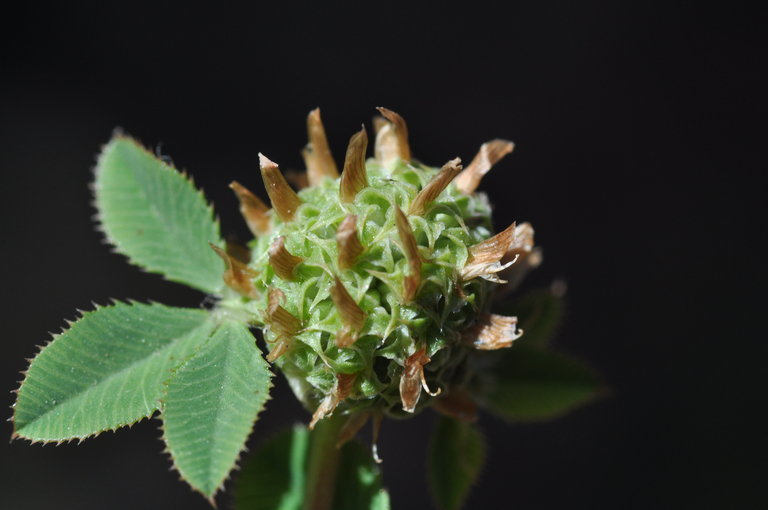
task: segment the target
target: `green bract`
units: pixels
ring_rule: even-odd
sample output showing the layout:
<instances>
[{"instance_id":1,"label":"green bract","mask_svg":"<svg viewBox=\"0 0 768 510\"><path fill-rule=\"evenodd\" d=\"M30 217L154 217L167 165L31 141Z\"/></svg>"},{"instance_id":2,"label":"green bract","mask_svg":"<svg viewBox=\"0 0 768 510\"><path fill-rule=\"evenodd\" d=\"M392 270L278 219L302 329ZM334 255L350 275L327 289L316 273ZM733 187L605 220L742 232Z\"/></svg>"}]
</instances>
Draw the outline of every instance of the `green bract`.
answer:
<instances>
[{"instance_id":1,"label":"green bract","mask_svg":"<svg viewBox=\"0 0 768 510\"><path fill-rule=\"evenodd\" d=\"M366 158L368 139L365 128L351 137L341 173L329 151L318 109L308 116L309 143L303 152L308 172L297 177L298 193L288 183L277 165L260 154L261 173L271 207L236 181L231 184L254 240L245 249L223 243L212 209L189 179L128 137L117 134L98 157L94 188L100 226L115 249L141 268L212 295L211 309L180 309L157 304L117 303L88 312L40 350L25 374L14 409L14 435L40 443L81 439L158 414L163 421L163 438L176 468L190 485L212 501L234 466L272 387L269 362L284 375L298 398L313 415L309 425L267 444L238 482L237 508L388 509L390 503L375 461L358 443L346 444L370 419L376 439L383 416L404 417L430 406L443 415L430 447L430 480L440 508L459 508L480 471L485 455L484 439L473 424L479 403L506 419L527 421L552 417L593 397L598 383L588 368L548 349L549 339L563 311L557 292L541 291L502 305L494 304L541 262L530 223L514 224L494 234L488 198L476 190L483 176L514 147L505 140L488 141L465 169L457 157L437 169L412 159L405 121L396 113L380 107L372 158ZM510 348L521 335L517 315L532 335L520 347ZM262 329L264 342L257 341L250 328Z\"/></svg>"}]
</instances>

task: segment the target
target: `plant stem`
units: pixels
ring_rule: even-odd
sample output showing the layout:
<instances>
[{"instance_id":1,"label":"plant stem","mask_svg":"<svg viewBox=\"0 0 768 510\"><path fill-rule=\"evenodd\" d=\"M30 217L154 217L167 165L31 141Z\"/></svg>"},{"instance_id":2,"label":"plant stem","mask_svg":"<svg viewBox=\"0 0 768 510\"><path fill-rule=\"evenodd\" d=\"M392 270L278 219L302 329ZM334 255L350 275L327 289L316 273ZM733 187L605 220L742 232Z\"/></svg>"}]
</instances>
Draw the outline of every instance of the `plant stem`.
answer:
<instances>
[{"instance_id":1,"label":"plant stem","mask_svg":"<svg viewBox=\"0 0 768 510\"><path fill-rule=\"evenodd\" d=\"M303 510L330 510L333 500L337 483L336 477L339 463L339 451L336 446L338 435L345 417L337 415L319 421L311 434L311 441L307 465L307 476L306 489Z\"/></svg>"}]
</instances>

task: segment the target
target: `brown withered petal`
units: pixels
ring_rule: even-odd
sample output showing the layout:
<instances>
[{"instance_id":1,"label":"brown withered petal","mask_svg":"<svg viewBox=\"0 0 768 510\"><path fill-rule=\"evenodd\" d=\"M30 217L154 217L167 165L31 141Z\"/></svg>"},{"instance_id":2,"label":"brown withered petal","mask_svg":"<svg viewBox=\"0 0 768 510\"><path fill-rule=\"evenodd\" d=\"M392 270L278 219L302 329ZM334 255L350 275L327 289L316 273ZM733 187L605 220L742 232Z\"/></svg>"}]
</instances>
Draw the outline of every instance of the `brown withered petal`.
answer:
<instances>
[{"instance_id":1,"label":"brown withered petal","mask_svg":"<svg viewBox=\"0 0 768 510\"><path fill-rule=\"evenodd\" d=\"M240 211L246 222L252 234L257 237L265 234L270 231L269 220L267 213L269 209L265 203L246 188L236 181L232 181L229 186L235 193L240 203Z\"/></svg>"},{"instance_id":2,"label":"brown withered petal","mask_svg":"<svg viewBox=\"0 0 768 510\"><path fill-rule=\"evenodd\" d=\"M475 422L477 419L477 405L466 390L456 385L435 400L433 408L439 413L464 422Z\"/></svg>"},{"instance_id":3,"label":"brown withered petal","mask_svg":"<svg viewBox=\"0 0 768 510\"><path fill-rule=\"evenodd\" d=\"M367 422L370 418L371 414L370 412L356 412L351 414L347 420L342 426L337 439L336 447L340 448L347 442L354 437L357 433Z\"/></svg>"},{"instance_id":4,"label":"brown withered petal","mask_svg":"<svg viewBox=\"0 0 768 510\"><path fill-rule=\"evenodd\" d=\"M512 317L493 314L483 314L476 323L464 333L464 338L466 342L472 344L477 350L494 350L511 346L513 342L522 336L523 331L517 329L517 317Z\"/></svg>"},{"instance_id":5,"label":"brown withered petal","mask_svg":"<svg viewBox=\"0 0 768 510\"><path fill-rule=\"evenodd\" d=\"M340 269L343 270L353 267L357 259L364 250L359 240L356 229L357 215L347 215L336 231L336 238L338 250L338 264Z\"/></svg>"},{"instance_id":6,"label":"brown withered petal","mask_svg":"<svg viewBox=\"0 0 768 510\"><path fill-rule=\"evenodd\" d=\"M357 304L348 292L339 278L335 276L333 285L330 290L331 297L337 309L343 325L342 329L337 333L336 340L336 345L341 348L345 348L351 346L357 339L358 334L365 324L366 314Z\"/></svg>"},{"instance_id":7,"label":"brown withered petal","mask_svg":"<svg viewBox=\"0 0 768 510\"><path fill-rule=\"evenodd\" d=\"M399 158L405 161L411 161L411 152L408 140L408 129L405 121L400 115L393 111L379 106L377 109L390 123L380 126L377 132L375 147L375 157L381 163L386 165L394 159Z\"/></svg>"},{"instance_id":8,"label":"brown withered petal","mask_svg":"<svg viewBox=\"0 0 768 510\"><path fill-rule=\"evenodd\" d=\"M226 253L230 256L246 265L250 262L251 256L251 251L245 246L233 240L227 240L225 248Z\"/></svg>"},{"instance_id":9,"label":"brown withered petal","mask_svg":"<svg viewBox=\"0 0 768 510\"><path fill-rule=\"evenodd\" d=\"M437 198L440 194L461 171L462 167L460 158L455 158L445 164L437 174L420 191L412 202L409 210L409 214L416 215L423 215L428 205Z\"/></svg>"},{"instance_id":10,"label":"brown withered petal","mask_svg":"<svg viewBox=\"0 0 768 510\"><path fill-rule=\"evenodd\" d=\"M529 255L532 251L534 247L534 230L531 224L527 222L524 222L516 227L512 241L507 250L501 262L506 262L517 257L523 258Z\"/></svg>"},{"instance_id":11,"label":"brown withered petal","mask_svg":"<svg viewBox=\"0 0 768 510\"><path fill-rule=\"evenodd\" d=\"M410 356L405 361L403 371L400 381L399 388L403 410L413 413L420 397L422 388L431 395L436 397L440 392L440 388L435 392L431 392L426 383L423 366L431 361L427 355L424 347Z\"/></svg>"},{"instance_id":12,"label":"brown withered petal","mask_svg":"<svg viewBox=\"0 0 768 510\"><path fill-rule=\"evenodd\" d=\"M403 298L405 302L411 302L415 297L421 282L421 267L422 263L418 251L416 240L406 216L398 206L394 204L395 210L395 216L398 233L402 246L403 250L408 261L410 271L408 276L405 277L404 284Z\"/></svg>"},{"instance_id":13,"label":"brown withered petal","mask_svg":"<svg viewBox=\"0 0 768 510\"><path fill-rule=\"evenodd\" d=\"M340 182L340 188L339 192L341 201L347 203L352 202L359 191L368 186L367 175L365 165L365 157L368 141L366 130L363 126L362 129L353 135L350 139L346 153L343 171Z\"/></svg>"},{"instance_id":14,"label":"brown withered petal","mask_svg":"<svg viewBox=\"0 0 768 510\"><path fill-rule=\"evenodd\" d=\"M512 264L514 260L502 264L501 261L514 241L516 226L514 221L508 228L486 240L476 244L469 249L469 257L461 273L462 280L469 280L476 277L481 277L495 281L499 281L495 274Z\"/></svg>"},{"instance_id":15,"label":"brown withered petal","mask_svg":"<svg viewBox=\"0 0 768 510\"><path fill-rule=\"evenodd\" d=\"M296 211L301 204L301 200L289 185L280 171L277 164L266 158L263 154L259 153L261 171L264 183L274 209L280 219L286 222L292 221Z\"/></svg>"},{"instance_id":16,"label":"brown withered petal","mask_svg":"<svg viewBox=\"0 0 768 510\"><path fill-rule=\"evenodd\" d=\"M350 393L352 389L356 374L336 374L336 382L332 390L321 402L314 413L308 429L312 430L318 421L323 418L332 414L341 401L343 401Z\"/></svg>"},{"instance_id":17,"label":"brown withered petal","mask_svg":"<svg viewBox=\"0 0 768 510\"><path fill-rule=\"evenodd\" d=\"M225 262L226 268L223 277L225 284L242 295L253 298L257 297L255 289L251 281L258 274L242 262L231 256L224 250L213 244L209 243L211 247L221 259Z\"/></svg>"},{"instance_id":18,"label":"brown withered petal","mask_svg":"<svg viewBox=\"0 0 768 510\"><path fill-rule=\"evenodd\" d=\"M292 280L294 276L294 271L297 265L303 261L302 257L295 256L289 253L285 246L285 236L277 236L268 249L269 262L275 272L281 279L288 280Z\"/></svg>"},{"instance_id":19,"label":"brown withered petal","mask_svg":"<svg viewBox=\"0 0 768 510\"><path fill-rule=\"evenodd\" d=\"M281 337L274 340L274 345L267 355L266 360L271 363L277 360L280 356L286 352L289 344L290 339Z\"/></svg>"},{"instance_id":20,"label":"brown withered petal","mask_svg":"<svg viewBox=\"0 0 768 510\"><path fill-rule=\"evenodd\" d=\"M268 303L266 321L278 337L284 337L291 338L297 333L300 327L300 320L283 308L280 303L285 296L280 290L274 289L270 289L268 296Z\"/></svg>"},{"instance_id":21,"label":"brown withered petal","mask_svg":"<svg viewBox=\"0 0 768 510\"><path fill-rule=\"evenodd\" d=\"M475 191L479 185L484 175L499 161L505 156L513 151L514 147L514 143L506 140L496 139L482 144L480 150L470 164L456 179L456 185L459 190L465 194L469 194Z\"/></svg>"},{"instance_id":22,"label":"brown withered petal","mask_svg":"<svg viewBox=\"0 0 768 510\"><path fill-rule=\"evenodd\" d=\"M339 178L338 169L329 147L325 131L320 114L320 109L316 108L310 112L307 118L307 127L309 143L304 149L303 154L307 170L307 177L309 185L312 186L318 185L325 176L334 179Z\"/></svg>"}]
</instances>

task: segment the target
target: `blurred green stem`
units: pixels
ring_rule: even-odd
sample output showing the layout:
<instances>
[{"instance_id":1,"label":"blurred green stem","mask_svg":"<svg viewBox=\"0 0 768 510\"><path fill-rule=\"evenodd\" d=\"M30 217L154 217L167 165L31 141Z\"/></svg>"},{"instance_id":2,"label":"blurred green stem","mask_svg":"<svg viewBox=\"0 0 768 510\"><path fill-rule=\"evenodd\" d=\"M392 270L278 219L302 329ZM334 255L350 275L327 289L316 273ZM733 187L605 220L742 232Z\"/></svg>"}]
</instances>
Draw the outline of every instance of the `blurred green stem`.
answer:
<instances>
[{"instance_id":1,"label":"blurred green stem","mask_svg":"<svg viewBox=\"0 0 768 510\"><path fill-rule=\"evenodd\" d=\"M311 441L307 466L307 476L306 491L303 510L330 510L334 497L339 460L339 450L336 445L340 429L345 420L345 416L335 415L319 421L311 434Z\"/></svg>"}]
</instances>

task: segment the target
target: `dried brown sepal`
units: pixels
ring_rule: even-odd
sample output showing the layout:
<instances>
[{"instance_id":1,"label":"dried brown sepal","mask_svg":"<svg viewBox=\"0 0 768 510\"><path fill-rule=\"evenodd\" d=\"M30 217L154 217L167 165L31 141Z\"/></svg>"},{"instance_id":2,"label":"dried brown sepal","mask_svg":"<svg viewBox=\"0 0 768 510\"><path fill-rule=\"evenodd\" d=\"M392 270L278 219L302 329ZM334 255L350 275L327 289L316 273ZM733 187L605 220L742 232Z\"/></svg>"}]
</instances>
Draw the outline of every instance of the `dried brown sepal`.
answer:
<instances>
[{"instance_id":1,"label":"dried brown sepal","mask_svg":"<svg viewBox=\"0 0 768 510\"><path fill-rule=\"evenodd\" d=\"M338 265L341 270L345 270L353 267L357 259L364 250L359 240L356 227L357 219L357 215L348 215L339 226L336 233L336 239L338 250Z\"/></svg>"},{"instance_id":2,"label":"dried brown sepal","mask_svg":"<svg viewBox=\"0 0 768 510\"><path fill-rule=\"evenodd\" d=\"M319 405L314 413L311 421L308 429L312 430L319 420L331 415L338 405L342 401L349 395L352 389L356 374L337 374L334 386L330 393L326 395Z\"/></svg>"},{"instance_id":3,"label":"dried brown sepal","mask_svg":"<svg viewBox=\"0 0 768 510\"><path fill-rule=\"evenodd\" d=\"M514 143L506 140L496 139L483 144L475 157L467 168L457 177L456 182L457 189L466 194L472 193L476 190L485 174L499 161L505 156L513 151L514 147Z\"/></svg>"},{"instance_id":4,"label":"dried brown sepal","mask_svg":"<svg viewBox=\"0 0 768 510\"><path fill-rule=\"evenodd\" d=\"M334 276L334 283L330 290L331 297L342 321L342 329L337 332L335 341L337 347L344 348L350 347L357 340L358 334L365 324L366 314L357 304L348 292L341 281L338 276Z\"/></svg>"},{"instance_id":5,"label":"dried brown sepal","mask_svg":"<svg viewBox=\"0 0 768 510\"><path fill-rule=\"evenodd\" d=\"M270 229L268 213L269 209L266 204L249 190L236 181L232 181L229 186L235 193L240 203L240 211L246 222L252 234L257 237L268 233Z\"/></svg>"},{"instance_id":6,"label":"dried brown sepal","mask_svg":"<svg viewBox=\"0 0 768 510\"><path fill-rule=\"evenodd\" d=\"M252 298L256 298L257 294L251 279L259 275L242 262L231 256L226 251L211 243L208 243L211 247L221 259L225 262L226 268L223 275L223 279L226 285L240 294Z\"/></svg>"},{"instance_id":7,"label":"dried brown sepal","mask_svg":"<svg viewBox=\"0 0 768 510\"><path fill-rule=\"evenodd\" d=\"M249 264L251 257L251 251L245 246L235 241L227 240L225 246L225 250L228 255L241 262L245 264Z\"/></svg>"},{"instance_id":8,"label":"dried brown sepal","mask_svg":"<svg viewBox=\"0 0 768 510\"><path fill-rule=\"evenodd\" d=\"M307 170L307 179L309 186L314 186L320 183L325 176L335 180L339 176L338 169L329 147L325 130L320 115L320 109L316 108L309 113L307 119L307 129L309 142L302 152L305 162Z\"/></svg>"},{"instance_id":9,"label":"dried brown sepal","mask_svg":"<svg viewBox=\"0 0 768 510\"><path fill-rule=\"evenodd\" d=\"M493 350L510 347L514 341L522 336L523 331L517 329L518 318L486 313L481 315L476 323L463 333L464 341L472 345L479 350Z\"/></svg>"},{"instance_id":10,"label":"dried brown sepal","mask_svg":"<svg viewBox=\"0 0 768 510\"><path fill-rule=\"evenodd\" d=\"M462 170L461 159L456 157L455 159L448 161L430 181L427 185L423 187L412 202L409 210L409 214L416 215L423 215L428 205L437 198L440 194Z\"/></svg>"},{"instance_id":11,"label":"dried brown sepal","mask_svg":"<svg viewBox=\"0 0 768 510\"><path fill-rule=\"evenodd\" d=\"M287 182L279 169L277 164L266 158L263 154L259 153L259 157L262 176L265 186L273 207L277 215L282 221L287 222L292 221L298 208L302 202L301 200Z\"/></svg>"},{"instance_id":12,"label":"dried brown sepal","mask_svg":"<svg viewBox=\"0 0 768 510\"><path fill-rule=\"evenodd\" d=\"M300 328L300 320L283 308L280 303L284 298L284 293L277 289L271 289L268 294L267 321L274 332L279 336L293 337Z\"/></svg>"},{"instance_id":13,"label":"dried brown sepal","mask_svg":"<svg viewBox=\"0 0 768 510\"><path fill-rule=\"evenodd\" d=\"M347 203L352 202L359 191L368 186L367 175L365 165L365 157L368 141L367 134L364 126L360 131L354 134L350 139L346 153L343 172L340 181L340 198L342 202Z\"/></svg>"},{"instance_id":14,"label":"dried brown sepal","mask_svg":"<svg viewBox=\"0 0 768 510\"><path fill-rule=\"evenodd\" d=\"M277 236L268 249L269 262L278 276L284 280L292 280L294 277L294 271L297 265L303 262L303 258L290 254L285 246L285 236Z\"/></svg>"},{"instance_id":15,"label":"dried brown sepal","mask_svg":"<svg viewBox=\"0 0 768 510\"><path fill-rule=\"evenodd\" d=\"M387 165L397 158L407 161L411 161L411 153L408 138L408 129L405 121L400 115L393 111L379 106L377 109L385 119L390 122L383 124L379 121L374 121L378 124L375 145L375 158L382 164Z\"/></svg>"},{"instance_id":16,"label":"dried brown sepal","mask_svg":"<svg viewBox=\"0 0 768 510\"><path fill-rule=\"evenodd\" d=\"M400 393L403 410L407 412L413 413L418 402L422 388L429 394L433 396L440 394L440 388L435 392L431 392L426 383L424 372L424 366L432 360L426 355L426 349L422 348L410 356L405 360L404 367L399 386Z\"/></svg>"},{"instance_id":17,"label":"dried brown sepal","mask_svg":"<svg viewBox=\"0 0 768 510\"><path fill-rule=\"evenodd\" d=\"M412 301L415 297L421 282L421 268L422 262L419 254L416 240L407 218L399 207L395 204L395 217L398 233L402 246L402 248L408 261L410 272L404 279L404 283L403 298L406 303Z\"/></svg>"},{"instance_id":18,"label":"dried brown sepal","mask_svg":"<svg viewBox=\"0 0 768 510\"><path fill-rule=\"evenodd\" d=\"M503 231L486 240L476 244L469 249L469 257L464 267L461 272L461 278L466 281L478 277L482 277L489 280L502 283L496 275L500 271L506 268L515 262L515 259L502 264L502 260L509 248L513 243L516 230L516 226L514 222Z\"/></svg>"},{"instance_id":19,"label":"dried brown sepal","mask_svg":"<svg viewBox=\"0 0 768 510\"><path fill-rule=\"evenodd\" d=\"M477 419L477 405L466 390L458 386L451 387L451 390L435 399L433 407L439 413L464 422L475 422Z\"/></svg>"},{"instance_id":20,"label":"dried brown sepal","mask_svg":"<svg viewBox=\"0 0 768 510\"><path fill-rule=\"evenodd\" d=\"M282 355L287 351L289 345L290 339L281 337L276 339L273 343L274 344L267 356L266 359L268 362L272 363L278 359Z\"/></svg>"},{"instance_id":21,"label":"dried brown sepal","mask_svg":"<svg viewBox=\"0 0 768 510\"><path fill-rule=\"evenodd\" d=\"M347 420L342 426L337 439L336 448L340 448L357 434L368 421L372 413L368 412L356 412L351 414Z\"/></svg>"}]
</instances>

